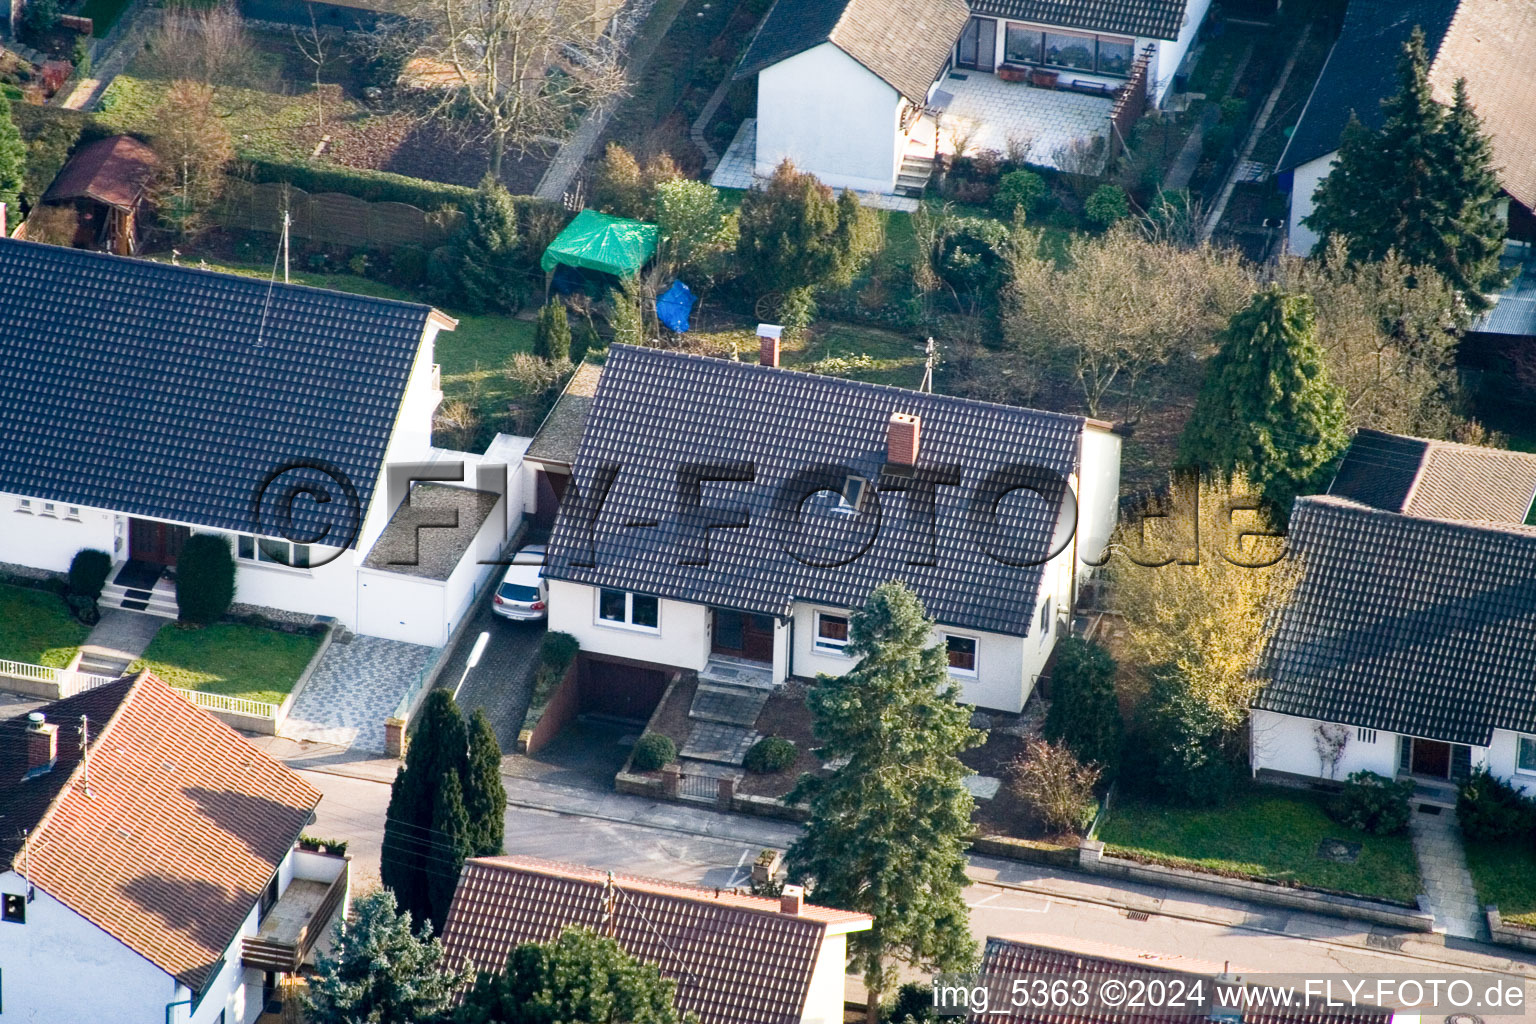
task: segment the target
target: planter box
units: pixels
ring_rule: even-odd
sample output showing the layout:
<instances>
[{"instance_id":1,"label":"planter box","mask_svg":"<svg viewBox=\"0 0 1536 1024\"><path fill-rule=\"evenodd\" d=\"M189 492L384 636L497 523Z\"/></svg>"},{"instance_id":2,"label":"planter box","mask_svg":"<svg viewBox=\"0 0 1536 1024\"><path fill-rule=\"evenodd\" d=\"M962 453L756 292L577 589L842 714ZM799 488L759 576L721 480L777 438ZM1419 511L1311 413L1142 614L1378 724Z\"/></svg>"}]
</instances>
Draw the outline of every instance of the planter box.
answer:
<instances>
[{"instance_id":1,"label":"planter box","mask_svg":"<svg viewBox=\"0 0 1536 1024\"><path fill-rule=\"evenodd\" d=\"M1013 83L1022 83L1030 80L1030 69L1024 67L1006 64L997 66L996 75L1002 81Z\"/></svg>"},{"instance_id":2,"label":"planter box","mask_svg":"<svg viewBox=\"0 0 1536 1024\"><path fill-rule=\"evenodd\" d=\"M1054 71L1036 68L1030 72L1030 82L1037 87L1054 89L1057 85L1059 74Z\"/></svg>"},{"instance_id":3,"label":"planter box","mask_svg":"<svg viewBox=\"0 0 1536 1024\"><path fill-rule=\"evenodd\" d=\"M1536 950L1536 930L1525 926L1504 923L1496 905L1489 905L1484 908L1492 943L1529 951Z\"/></svg>"}]
</instances>

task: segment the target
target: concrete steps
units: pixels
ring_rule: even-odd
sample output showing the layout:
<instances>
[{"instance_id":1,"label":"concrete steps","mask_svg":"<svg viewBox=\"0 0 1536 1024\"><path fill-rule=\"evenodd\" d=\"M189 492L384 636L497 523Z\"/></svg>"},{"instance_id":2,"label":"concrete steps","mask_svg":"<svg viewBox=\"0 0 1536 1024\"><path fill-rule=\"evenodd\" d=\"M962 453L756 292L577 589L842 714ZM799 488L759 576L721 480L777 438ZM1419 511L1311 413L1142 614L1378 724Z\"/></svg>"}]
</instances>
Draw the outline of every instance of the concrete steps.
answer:
<instances>
[{"instance_id":1,"label":"concrete steps","mask_svg":"<svg viewBox=\"0 0 1536 1024\"><path fill-rule=\"evenodd\" d=\"M914 197L921 197L933 173L934 161L932 156L909 152L904 157L896 182L894 191L898 194Z\"/></svg>"},{"instance_id":2,"label":"concrete steps","mask_svg":"<svg viewBox=\"0 0 1536 1024\"><path fill-rule=\"evenodd\" d=\"M174 584L162 577L156 581L150 590L125 587L114 582L122 563L113 566L113 568L98 603L101 609L119 608L172 619L179 617Z\"/></svg>"}]
</instances>

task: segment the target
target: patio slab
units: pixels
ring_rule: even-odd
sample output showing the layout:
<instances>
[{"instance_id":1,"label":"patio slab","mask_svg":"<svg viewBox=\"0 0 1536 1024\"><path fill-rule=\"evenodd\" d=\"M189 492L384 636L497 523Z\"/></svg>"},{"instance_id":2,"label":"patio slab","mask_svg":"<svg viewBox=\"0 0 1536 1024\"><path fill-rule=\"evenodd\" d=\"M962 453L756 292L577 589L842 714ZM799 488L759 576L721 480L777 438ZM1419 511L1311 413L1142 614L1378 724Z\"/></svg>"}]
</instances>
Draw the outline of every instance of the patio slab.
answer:
<instances>
[{"instance_id":1,"label":"patio slab","mask_svg":"<svg viewBox=\"0 0 1536 1024\"><path fill-rule=\"evenodd\" d=\"M943 152L954 154L961 142L969 154L992 149L1002 154L1028 146L1027 163L1059 169L1056 160L1057 151L1078 141L1108 138L1112 98L1004 82L988 72L952 71L937 86L953 97L938 118L939 146ZM925 119L914 134L921 133L931 123Z\"/></svg>"}]
</instances>

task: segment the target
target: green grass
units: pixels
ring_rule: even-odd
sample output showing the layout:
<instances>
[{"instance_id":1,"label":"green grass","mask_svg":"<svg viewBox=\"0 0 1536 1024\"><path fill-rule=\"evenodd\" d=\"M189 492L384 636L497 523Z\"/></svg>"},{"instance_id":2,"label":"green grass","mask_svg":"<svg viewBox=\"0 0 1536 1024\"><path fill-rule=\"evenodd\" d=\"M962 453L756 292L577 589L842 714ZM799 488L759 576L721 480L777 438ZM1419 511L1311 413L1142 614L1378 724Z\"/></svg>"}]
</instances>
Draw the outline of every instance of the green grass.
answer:
<instances>
[{"instance_id":1,"label":"green grass","mask_svg":"<svg viewBox=\"0 0 1536 1024\"><path fill-rule=\"evenodd\" d=\"M808 337L785 339L781 349L782 365L789 368L914 389L921 383L924 358L921 348L911 336L878 328L827 321L817 323ZM744 327L695 333L693 337L709 345L711 355L729 356L734 350L743 361L757 361L758 345L754 327Z\"/></svg>"},{"instance_id":2,"label":"green grass","mask_svg":"<svg viewBox=\"0 0 1536 1024\"><path fill-rule=\"evenodd\" d=\"M1536 929L1536 851L1527 840L1510 843L1465 843L1465 857L1474 881L1480 905L1496 904L1504 921Z\"/></svg>"},{"instance_id":3,"label":"green grass","mask_svg":"<svg viewBox=\"0 0 1536 1024\"><path fill-rule=\"evenodd\" d=\"M319 647L320 637L304 634L293 634L242 624L222 623L200 629L187 629L173 623L161 628L143 656L129 668L132 673L147 667L170 686L271 703L282 703Z\"/></svg>"},{"instance_id":4,"label":"green grass","mask_svg":"<svg viewBox=\"0 0 1536 1024\"><path fill-rule=\"evenodd\" d=\"M42 591L10 586L0 586L0 659L57 668L68 665L89 633L89 629L73 618L57 595Z\"/></svg>"},{"instance_id":5,"label":"green grass","mask_svg":"<svg viewBox=\"0 0 1536 1024\"><path fill-rule=\"evenodd\" d=\"M1258 786L1242 789L1227 806L1208 809L1170 807L1124 798L1114 803L1098 833L1108 852L1171 865L1412 903L1421 887L1410 839L1406 835L1385 837L1358 832L1338 824L1327 816L1319 796ZM1316 856L1320 841L1330 838L1362 844L1358 860L1351 865L1326 861Z\"/></svg>"},{"instance_id":6,"label":"green grass","mask_svg":"<svg viewBox=\"0 0 1536 1024\"><path fill-rule=\"evenodd\" d=\"M93 19L92 33L94 37L100 38L105 36L117 22L132 0L86 0L77 14Z\"/></svg>"}]
</instances>

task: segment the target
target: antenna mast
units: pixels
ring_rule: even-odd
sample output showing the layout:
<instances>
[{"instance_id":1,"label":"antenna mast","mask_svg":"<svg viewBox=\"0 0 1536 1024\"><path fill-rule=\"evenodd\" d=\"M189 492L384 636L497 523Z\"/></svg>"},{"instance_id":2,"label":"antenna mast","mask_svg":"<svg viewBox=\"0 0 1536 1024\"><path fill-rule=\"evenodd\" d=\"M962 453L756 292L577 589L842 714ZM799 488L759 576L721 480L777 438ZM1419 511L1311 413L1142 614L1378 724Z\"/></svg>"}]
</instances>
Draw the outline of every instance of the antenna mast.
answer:
<instances>
[{"instance_id":1,"label":"antenna mast","mask_svg":"<svg viewBox=\"0 0 1536 1024\"><path fill-rule=\"evenodd\" d=\"M91 798L89 771L90 771L89 730L88 716L82 715L80 721L79 731L82 771L82 782L86 798Z\"/></svg>"},{"instance_id":2,"label":"antenna mast","mask_svg":"<svg viewBox=\"0 0 1536 1024\"><path fill-rule=\"evenodd\" d=\"M936 345L932 336L927 338L925 349L925 368L921 384L918 390L924 393L932 393L933 375L936 362Z\"/></svg>"},{"instance_id":3,"label":"antenna mast","mask_svg":"<svg viewBox=\"0 0 1536 1024\"><path fill-rule=\"evenodd\" d=\"M283 217L283 222L281 243L282 247L284 279L285 284L290 283L289 274L290 240L290 234L291 216L285 202Z\"/></svg>"}]
</instances>

